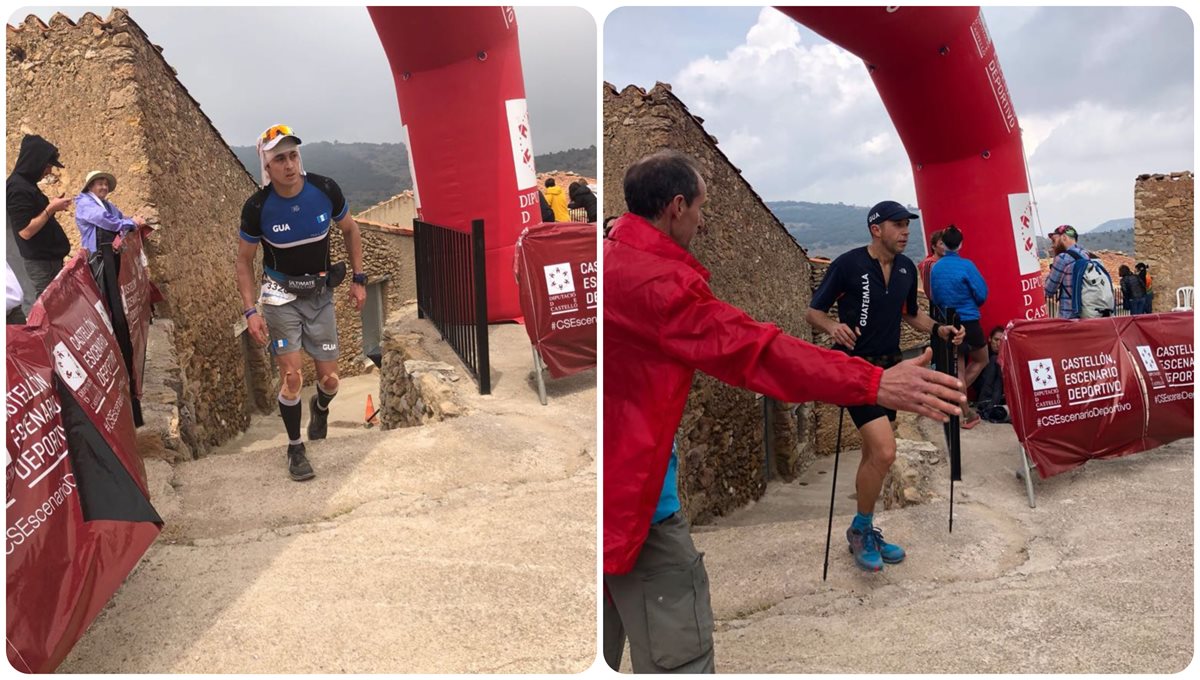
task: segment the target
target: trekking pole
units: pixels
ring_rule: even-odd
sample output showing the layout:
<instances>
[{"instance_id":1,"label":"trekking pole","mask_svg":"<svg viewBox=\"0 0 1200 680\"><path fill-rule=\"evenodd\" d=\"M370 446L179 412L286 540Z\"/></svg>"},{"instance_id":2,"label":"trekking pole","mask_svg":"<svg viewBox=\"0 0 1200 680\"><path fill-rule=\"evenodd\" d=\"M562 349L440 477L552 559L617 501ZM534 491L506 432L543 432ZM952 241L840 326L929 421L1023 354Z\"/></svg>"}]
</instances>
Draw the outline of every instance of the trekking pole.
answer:
<instances>
[{"instance_id":1,"label":"trekking pole","mask_svg":"<svg viewBox=\"0 0 1200 680\"><path fill-rule=\"evenodd\" d=\"M960 417L951 415L947 430L947 443L950 460L950 496L949 533L953 532L954 483L961 480ZM957 346L951 341L947 341L947 348L948 362L947 371L952 377L957 377ZM954 308L948 308L946 312L947 322L957 330L960 326L958 316Z\"/></svg>"},{"instance_id":2,"label":"trekking pole","mask_svg":"<svg viewBox=\"0 0 1200 680\"><path fill-rule=\"evenodd\" d=\"M836 494L836 483L838 467L840 456L840 449L842 429L845 407L840 407L839 414L838 429L835 448L835 463L833 471L829 517L827 528L827 539L825 549L824 563L822 580L825 581L827 577L831 539L831 533L834 505Z\"/></svg>"}]
</instances>

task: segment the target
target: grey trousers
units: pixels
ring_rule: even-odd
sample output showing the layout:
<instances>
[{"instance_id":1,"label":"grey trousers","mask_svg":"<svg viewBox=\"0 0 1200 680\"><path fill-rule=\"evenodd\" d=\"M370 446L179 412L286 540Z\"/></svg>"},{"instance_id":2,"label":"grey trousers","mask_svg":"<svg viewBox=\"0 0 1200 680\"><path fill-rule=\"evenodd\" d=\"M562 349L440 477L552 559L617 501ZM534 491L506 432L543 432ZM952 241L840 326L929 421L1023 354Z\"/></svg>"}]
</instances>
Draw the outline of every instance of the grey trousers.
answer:
<instances>
[{"instance_id":1,"label":"grey trousers","mask_svg":"<svg viewBox=\"0 0 1200 680\"><path fill-rule=\"evenodd\" d=\"M708 578L703 562L703 556L694 546L686 519L678 513L652 527L633 569L627 574L604 576L603 651L606 664L619 671L625 640L629 640L631 664L635 673L714 673L713 621Z\"/></svg>"},{"instance_id":2,"label":"grey trousers","mask_svg":"<svg viewBox=\"0 0 1200 680\"><path fill-rule=\"evenodd\" d=\"M39 297L63 268L63 260L46 260L24 259L25 270L34 286L34 301Z\"/></svg>"}]
</instances>

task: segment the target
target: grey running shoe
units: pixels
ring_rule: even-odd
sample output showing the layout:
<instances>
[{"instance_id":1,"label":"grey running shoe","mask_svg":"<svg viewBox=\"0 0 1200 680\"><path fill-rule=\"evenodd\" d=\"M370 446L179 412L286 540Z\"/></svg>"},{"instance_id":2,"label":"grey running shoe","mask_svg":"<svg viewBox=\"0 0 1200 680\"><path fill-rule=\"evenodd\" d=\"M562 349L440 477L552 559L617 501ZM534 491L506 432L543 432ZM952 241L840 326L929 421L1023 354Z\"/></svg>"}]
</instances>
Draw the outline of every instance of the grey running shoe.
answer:
<instances>
[{"instance_id":1,"label":"grey running shoe","mask_svg":"<svg viewBox=\"0 0 1200 680\"><path fill-rule=\"evenodd\" d=\"M289 444L287 452L289 474L294 481L304 481L313 478L315 474L306 456L305 446L302 442L298 444Z\"/></svg>"}]
</instances>

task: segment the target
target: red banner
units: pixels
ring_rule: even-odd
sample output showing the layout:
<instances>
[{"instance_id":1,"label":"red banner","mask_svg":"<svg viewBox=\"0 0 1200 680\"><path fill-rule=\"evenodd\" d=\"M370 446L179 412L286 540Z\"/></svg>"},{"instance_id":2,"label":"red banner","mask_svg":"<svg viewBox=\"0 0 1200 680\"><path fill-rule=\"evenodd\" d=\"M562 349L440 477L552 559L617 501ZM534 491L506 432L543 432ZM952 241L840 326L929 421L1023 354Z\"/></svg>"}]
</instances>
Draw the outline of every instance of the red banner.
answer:
<instances>
[{"instance_id":1,"label":"red banner","mask_svg":"<svg viewBox=\"0 0 1200 680\"><path fill-rule=\"evenodd\" d=\"M127 374L94 280L82 254L73 259L35 303L26 326L7 326L7 467L6 546L7 610L6 633L9 662L20 671L42 673L54 670L123 581L161 530L161 520L148 501L143 464L136 452Z\"/></svg>"},{"instance_id":2,"label":"red banner","mask_svg":"<svg viewBox=\"0 0 1200 680\"><path fill-rule=\"evenodd\" d=\"M149 278L148 261L144 251L142 234L134 230L121 237L116 244L119 261L118 286L131 341L133 354L132 358L134 393L140 400L143 393L143 374L152 305L156 292Z\"/></svg>"},{"instance_id":3,"label":"red banner","mask_svg":"<svg viewBox=\"0 0 1200 680\"><path fill-rule=\"evenodd\" d=\"M44 331L30 327L7 326L7 398L6 527L7 613L6 633L9 662L23 673L51 671L67 653L82 630L71 633L62 629L62 621L53 614L58 605L55 589L60 582L69 584L72 556L69 548L81 519L77 481L67 460L68 450L61 418L61 403L53 386L53 368L44 344ZM78 592L67 598L75 601Z\"/></svg>"},{"instance_id":4,"label":"red banner","mask_svg":"<svg viewBox=\"0 0 1200 680\"><path fill-rule=\"evenodd\" d=\"M1117 457L1149 449L1173 440L1192 436L1192 314L1185 313L1068 321L1056 319L1011 322L1001 352L1006 395L1018 437L1043 479L1077 467L1089 460Z\"/></svg>"},{"instance_id":5,"label":"red banner","mask_svg":"<svg viewBox=\"0 0 1200 680\"><path fill-rule=\"evenodd\" d=\"M98 288L85 259L81 255L72 259L41 296L30 312L27 325L45 327L47 345L58 377L84 409L91 422L128 467L137 472L137 479L144 494L144 465L136 453L135 434L128 385L128 375Z\"/></svg>"},{"instance_id":6,"label":"red banner","mask_svg":"<svg viewBox=\"0 0 1200 680\"><path fill-rule=\"evenodd\" d=\"M599 295L597 284L597 231L595 223L549 223L527 228L517 241L517 252L514 264L520 292L520 302L528 335L554 378L564 377L596 366L596 317Z\"/></svg>"},{"instance_id":7,"label":"red banner","mask_svg":"<svg viewBox=\"0 0 1200 680\"><path fill-rule=\"evenodd\" d=\"M1141 375L1147 394L1149 414L1146 436L1148 447L1155 447L1192 434L1194 406L1194 343L1193 312L1139 315L1130 317L1131 322L1121 337L1127 348L1136 358L1135 363Z\"/></svg>"}]
</instances>

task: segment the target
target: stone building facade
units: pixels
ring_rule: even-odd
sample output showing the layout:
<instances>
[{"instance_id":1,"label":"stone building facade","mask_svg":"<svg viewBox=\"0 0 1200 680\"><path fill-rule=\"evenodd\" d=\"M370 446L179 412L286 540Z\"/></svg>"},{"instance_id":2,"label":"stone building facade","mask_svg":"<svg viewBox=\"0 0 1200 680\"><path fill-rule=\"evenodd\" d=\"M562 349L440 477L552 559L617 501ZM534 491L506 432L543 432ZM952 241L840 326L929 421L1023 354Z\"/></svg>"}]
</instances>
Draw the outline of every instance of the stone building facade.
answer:
<instances>
[{"instance_id":1,"label":"stone building facade","mask_svg":"<svg viewBox=\"0 0 1200 680\"><path fill-rule=\"evenodd\" d=\"M365 209L355 215L355 220L366 220L374 223L392 225L411 229L413 220L416 216L416 210L413 192L409 189Z\"/></svg>"},{"instance_id":2,"label":"stone building facade","mask_svg":"<svg viewBox=\"0 0 1200 680\"><path fill-rule=\"evenodd\" d=\"M1176 304L1176 289L1183 286L1193 286L1195 281L1193 264L1194 246L1194 172L1186 171L1167 174L1145 174L1136 178L1134 196L1134 247L1136 259L1149 265L1155 291L1154 312L1170 311Z\"/></svg>"},{"instance_id":3,"label":"stone building facade","mask_svg":"<svg viewBox=\"0 0 1200 680\"><path fill-rule=\"evenodd\" d=\"M709 201L704 210L708 233L693 241L693 253L712 272L711 287L717 296L745 310L754 318L774 323L790 334L811 340L811 330L803 319L811 293L811 269L805 250L796 242L705 131L701 122L663 83L647 92L631 85L620 92L606 82L603 92L604 132L604 185L618 190L603 192L603 215L620 215L626 211L620 188L624 172L634 160L660 149L672 147L697 159L708 186ZM698 372L676 438L679 455L680 493L690 518L699 521L726 512L760 496L765 488L764 412L761 398L747 390L734 388ZM811 461L814 440L812 409L776 403L771 414L775 476L790 478Z\"/></svg>"},{"instance_id":4,"label":"stone building facade","mask_svg":"<svg viewBox=\"0 0 1200 680\"><path fill-rule=\"evenodd\" d=\"M61 190L73 196L89 169L107 169L119 179L112 199L122 209L141 214L160 227L146 243L152 277L166 298L158 312L173 319L175 348L185 378L183 403L192 425L186 437L197 454L237 434L248 425L250 409L244 353L232 330L241 315L233 268L241 200L256 189L252 180L143 31L123 10L114 10L106 20L87 12L76 25L59 13L46 25L32 15L17 27L7 27L7 144L10 172L23 132L40 134L58 145L64 165ZM77 232L70 212L60 221L68 232Z\"/></svg>"},{"instance_id":5,"label":"stone building facade","mask_svg":"<svg viewBox=\"0 0 1200 680\"><path fill-rule=\"evenodd\" d=\"M77 194L88 170L103 168L119 179L111 200L126 213L140 215L159 228L146 242L152 279L167 299L156 310L173 321L175 350L183 379L184 439L197 456L244 430L254 409L273 408L274 372L264 368L265 351L250 344L241 335L244 323L234 270L241 206L258 187L147 35L124 10L114 9L106 19L87 12L75 23L58 13L46 24L33 15L6 30L6 145L8 157L6 172L11 172L23 134L40 134L58 146L65 168L59 171L59 181L46 188L47 193ZM341 288L337 297L342 347L358 349L361 328ZM377 277L394 272L399 265L385 254L372 252L373 237L364 236L369 271ZM345 352L341 375L355 374L363 369L352 352ZM71 211L60 215L60 222L78 245L78 237ZM334 230L335 257L342 256L340 234Z\"/></svg>"}]
</instances>

